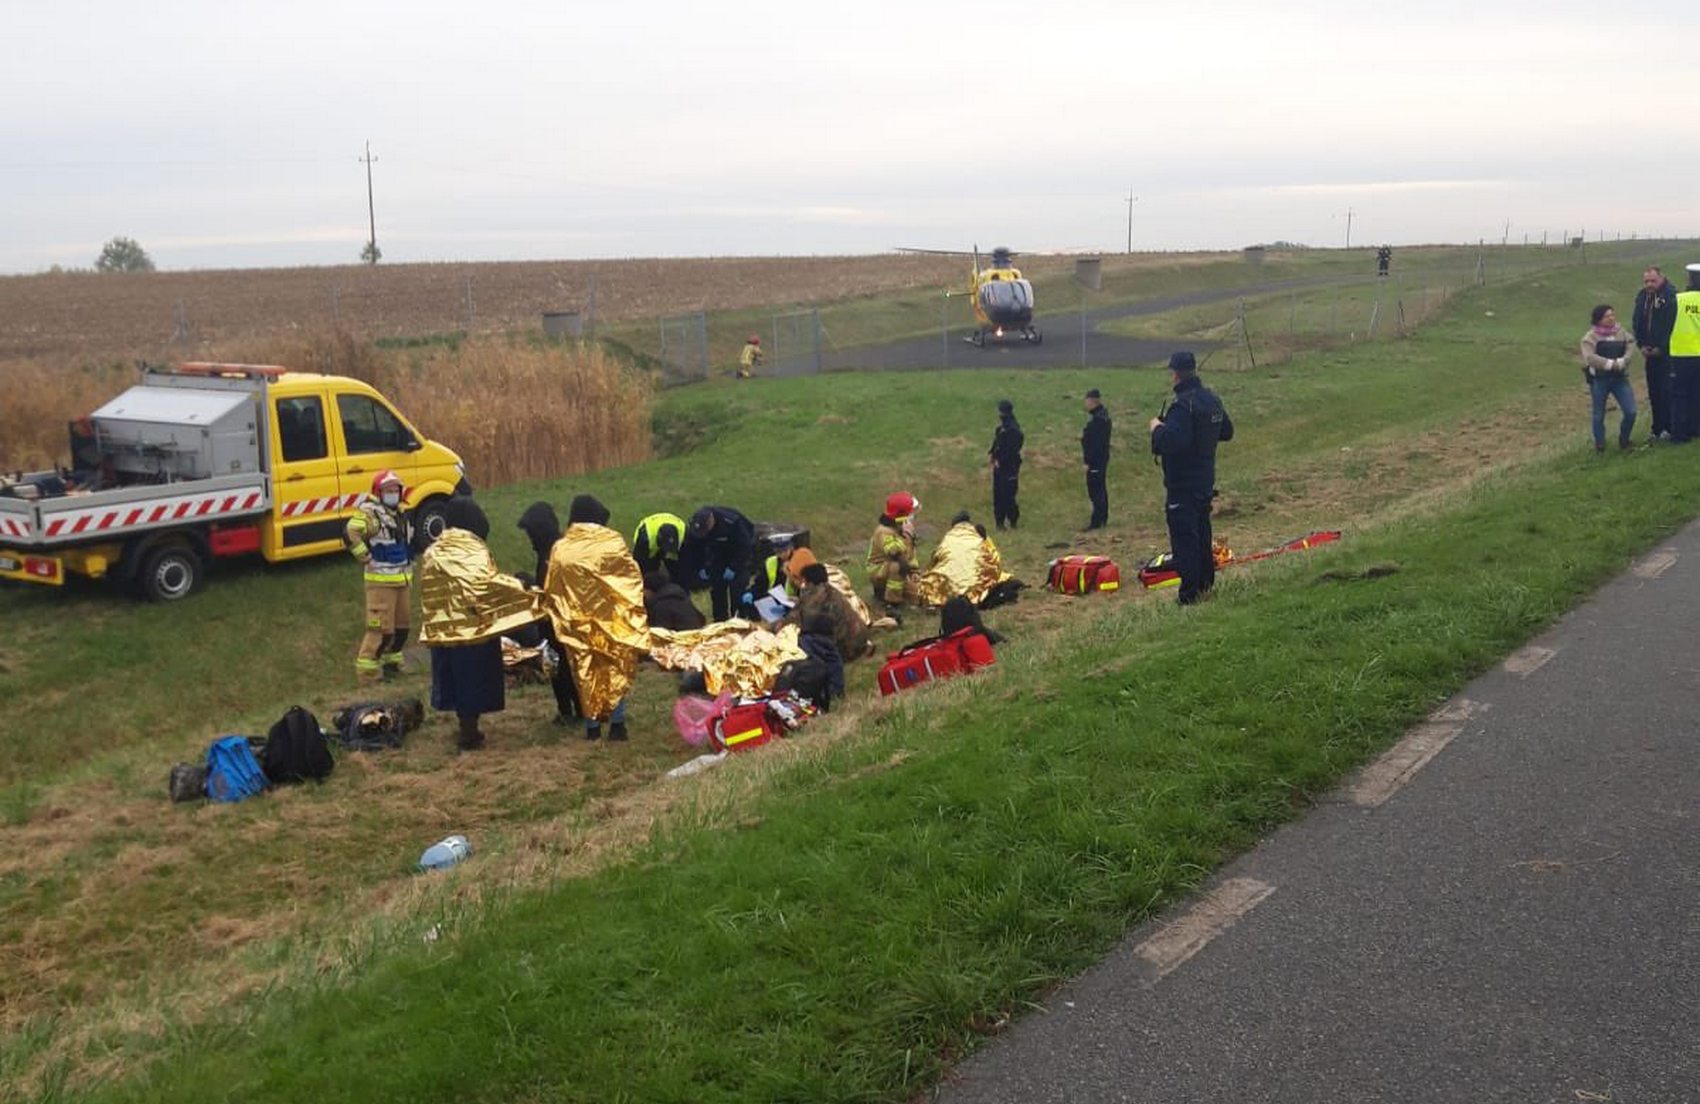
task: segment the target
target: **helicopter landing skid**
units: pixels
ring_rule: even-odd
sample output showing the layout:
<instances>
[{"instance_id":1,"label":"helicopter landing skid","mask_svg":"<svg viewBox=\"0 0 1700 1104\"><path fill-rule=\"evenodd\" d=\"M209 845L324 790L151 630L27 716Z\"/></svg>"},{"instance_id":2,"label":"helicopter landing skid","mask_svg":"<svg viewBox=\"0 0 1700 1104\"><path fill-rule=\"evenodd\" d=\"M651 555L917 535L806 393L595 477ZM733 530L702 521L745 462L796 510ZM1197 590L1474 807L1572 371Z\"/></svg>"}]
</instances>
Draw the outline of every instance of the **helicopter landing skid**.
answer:
<instances>
[{"instance_id":1,"label":"helicopter landing skid","mask_svg":"<svg viewBox=\"0 0 1700 1104\"><path fill-rule=\"evenodd\" d=\"M978 329L964 337L964 341L978 348L984 348L989 344L1001 345L1013 342L1017 337L1021 342L1036 345L1042 343L1043 336L1037 327L1030 326L1017 330L994 330Z\"/></svg>"}]
</instances>

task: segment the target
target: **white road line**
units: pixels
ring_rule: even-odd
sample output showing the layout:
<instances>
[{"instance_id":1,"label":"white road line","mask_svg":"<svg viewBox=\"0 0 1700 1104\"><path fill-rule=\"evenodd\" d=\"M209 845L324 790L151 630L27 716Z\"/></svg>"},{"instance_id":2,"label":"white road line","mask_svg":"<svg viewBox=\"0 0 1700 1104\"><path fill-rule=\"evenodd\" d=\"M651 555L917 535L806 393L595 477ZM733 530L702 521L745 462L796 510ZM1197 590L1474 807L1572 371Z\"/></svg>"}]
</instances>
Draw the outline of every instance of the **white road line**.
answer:
<instances>
[{"instance_id":1,"label":"white road line","mask_svg":"<svg viewBox=\"0 0 1700 1104\"><path fill-rule=\"evenodd\" d=\"M1531 645L1514 653L1504 661L1503 667L1506 672L1521 677L1527 677L1554 657L1557 653L1552 649Z\"/></svg>"},{"instance_id":2,"label":"white road line","mask_svg":"<svg viewBox=\"0 0 1700 1104\"><path fill-rule=\"evenodd\" d=\"M1679 555L1678 550L1666 548L1651 554L1632 566L1632 573L1641 578L1649 580L1658 578L1677 562Z\"/></svg>"},{"instance_id":3,"label":"white road line","mask_svg":"<svg viewBox=\"0 0 1700 1104\"><path fill-rule=\"evenodd\" d=\"M1431 713L1428 720L1436 723L1459 722L1467 721L1491 708L1490 704L1463 698L1458 698L1448 702L1440 708Z\"/></svg>"},{"instance_id":4,"label":"white road line","mask_svg":"<svg viewBox=\"0 0 1700 1104\"><path fill-rule=\"evenodd\" d=\"M1162 978L1187 961L1274 891L1274 886L1252 878L1233 878L1225 881L1200 898L1180 916L1138 946L1134 954L1155 968L1154 980Z\"/></svg>"},{"instance_id":5,"label":"white road line","mask_svg":"<svg viewBox=\"0 0 1700 1104\"><path fill-rule=\"evenodd\" d=\"M1362 771L1347 789L1347 797L1355 804L1367 807L1379 806L1401 787L1462 731L1462 724L1431 723L1417 725L1393 747Z\"/></svg>"}]
</instances>

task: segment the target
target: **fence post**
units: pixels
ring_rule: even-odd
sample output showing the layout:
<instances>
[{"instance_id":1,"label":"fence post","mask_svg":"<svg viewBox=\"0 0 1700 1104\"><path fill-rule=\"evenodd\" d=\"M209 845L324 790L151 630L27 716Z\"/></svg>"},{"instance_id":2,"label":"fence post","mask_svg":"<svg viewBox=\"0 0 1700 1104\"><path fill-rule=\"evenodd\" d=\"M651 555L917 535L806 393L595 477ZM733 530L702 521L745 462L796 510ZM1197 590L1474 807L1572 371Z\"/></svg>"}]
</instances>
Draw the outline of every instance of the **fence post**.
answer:
<instances>
[{"instance_id":1,"label":"fence post","mask_svg":"<svg viewBox=\"0 0 1700 1104\"><path fill-rule=\"evenodd\" d=\"M813 330L814 360L814 373L819 374L824 371L823 358L823 328L821 323L819 307L812 308L811 319Z\"/></svg>"},{"instance_id":2,"label":"fence post","mask_svg":"<svg viewBox=\"0 0 1700 1104\"><path fill-rule=\"evenodd\" d=\"M941 338L943 346L943 367L948 369L950 361L950 346L948 316L951 294L947 289L941 301Z\"/></svg>"},{"instance_id":3,"label":"fence post","mask_svg":"<svg viewBox=\"0 0 1700 1104\"><path fill-rule=\"evenodd\" d=\"M1296 291L1290 292L1289 316L1289 337L1293 336L1296 332Z\"/></svg>"},{"instance_id":4,"label":"fence post","mask_svg":"<svg viewBox=\"0 0 1700 1104\"><path fill-rule=\"evenodd\" d=\"M701 373L703 380L710 378L711 370L709 355L706 312L699 312L696 317L698 327Z\"/></svg>"},{"instance_id":5,"label":"fence post","mask_svg":"<svg viewBox=\"0 0 1700 1104\"><path fill-rule=\"evenodd\" d=\"M465 331L469 337L473 331L475 319L473 292L473 279L469 274L465 279Z\"/></svg>"}]
</instances>

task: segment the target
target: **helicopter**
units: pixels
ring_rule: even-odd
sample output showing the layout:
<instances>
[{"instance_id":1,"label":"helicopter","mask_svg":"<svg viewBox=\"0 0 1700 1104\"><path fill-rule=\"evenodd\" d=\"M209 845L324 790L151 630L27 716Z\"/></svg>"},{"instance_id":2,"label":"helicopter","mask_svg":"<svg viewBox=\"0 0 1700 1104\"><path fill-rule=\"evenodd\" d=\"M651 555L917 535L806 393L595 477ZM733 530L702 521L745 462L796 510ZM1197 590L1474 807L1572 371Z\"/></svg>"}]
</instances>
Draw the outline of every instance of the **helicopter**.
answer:
<instances>
[{"instance_id":1,"label":"helicopter","mask_svg":"<svg viewBox=\"0 0 1700 1104\"><path fill-rule=\"evenodd\" d=\"M1005 246L992 249L990 265L982 269L979 250L976 244L971 252L965 251L899 247L897 252L973 257L973 267L968 291L977 324L975 331L963 340L983 349L989 341L999 343L1018 339L1024 343L1037 344L1042 342L1042 333L1033 323L1035 297L1032 285L1011 262L1017 254Z\"/></svg>"}]
</instances>

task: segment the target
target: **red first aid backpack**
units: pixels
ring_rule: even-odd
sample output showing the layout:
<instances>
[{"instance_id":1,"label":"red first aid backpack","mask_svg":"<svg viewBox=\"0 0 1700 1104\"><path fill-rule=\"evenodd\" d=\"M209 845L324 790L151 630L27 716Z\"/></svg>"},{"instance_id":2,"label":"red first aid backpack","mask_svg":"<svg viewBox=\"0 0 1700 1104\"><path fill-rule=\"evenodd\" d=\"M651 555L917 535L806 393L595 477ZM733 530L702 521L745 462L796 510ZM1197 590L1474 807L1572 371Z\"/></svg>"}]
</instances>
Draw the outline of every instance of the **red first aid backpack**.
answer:
<instances>
[{"instance_id":1,"label":"red first aid backpack","mask_svg":"<svg viewBox=\"0 0 1700 1104\"><path fill-rule=\"evenodd\" d=\"M761 746L777 738L781 731L769 712L769 704L766 698L747 703L730 705L723 713L710 722L710 743L718 750L738 752Z\"/></svg>"},{"instance_id":2,"label":"red first aid backpack","mask_svg":"<svg viewBox=\"0 0 1700 1104\"><path fill-rule=\"evenodd\" d=\"M995 663L995 652L985 635L971 627L966 627L950 635L916 642L890 655L878 676L878 685L883 696L920 684L975 670Z\"/></svg>"},{"instance_id":3,"label":"red first aid backpack","mask_svg":"<svg viewBox=\"0 0 1700 1104\"><path fill-rule=\"evenodd\" d=\"M1082 595L1097 592L1113 592L1119 589L1121 580L1118 566L1108 557L1076 554L1050 561L1046 588L1063 594Z\"/></svg>"}]
</instances>

